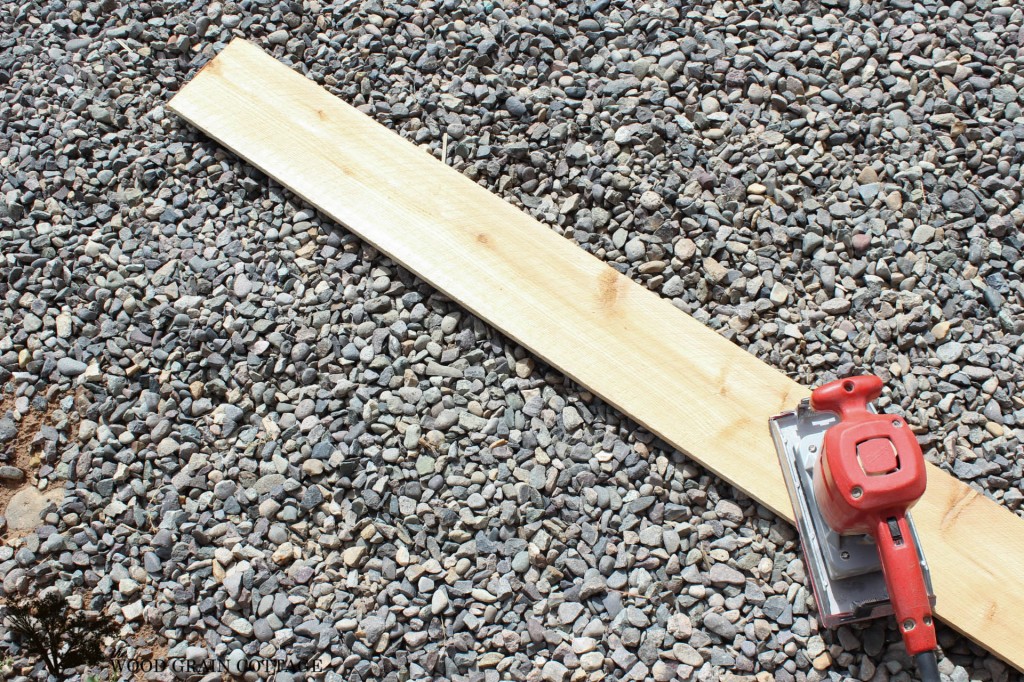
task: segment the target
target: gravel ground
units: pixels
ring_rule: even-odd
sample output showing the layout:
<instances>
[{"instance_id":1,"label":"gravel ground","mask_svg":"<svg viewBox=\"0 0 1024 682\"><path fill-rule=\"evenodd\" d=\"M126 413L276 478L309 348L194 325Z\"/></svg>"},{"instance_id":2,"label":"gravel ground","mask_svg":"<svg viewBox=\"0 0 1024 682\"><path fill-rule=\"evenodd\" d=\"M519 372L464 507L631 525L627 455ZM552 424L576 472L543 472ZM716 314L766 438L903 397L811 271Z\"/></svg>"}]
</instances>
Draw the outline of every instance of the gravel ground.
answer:
<instances>
[{"instance_id":1,"label":"gravel ground","mask_svg":"<svg viewBox=\"0 0 1024 682\"><path fill-rule=\"evenodd\" d=\"M166 99L233 36L245 36L447 161L766 361L811 385L859 370L878 372L892 389L883 402L919 426L928 457L1021 515L1024 406L1021 161L1024 156L1024 12L1012 2L714 2L681 9L674 3L434 3L394 6L373 2L126 3L57 1L0 7L0 295L0 461L7 508L0 558L3 596L56 588L123 621L134 654L229 662L291 659L294 670L276 679L377 680L909 680L914 675L892 623L821 630L791 528L548 368L165 112ZM946 628L941 669L951 680L1009 680L1019 675ZM17 659L13 679L40 678Z\"/></svg>"}]
</instances>

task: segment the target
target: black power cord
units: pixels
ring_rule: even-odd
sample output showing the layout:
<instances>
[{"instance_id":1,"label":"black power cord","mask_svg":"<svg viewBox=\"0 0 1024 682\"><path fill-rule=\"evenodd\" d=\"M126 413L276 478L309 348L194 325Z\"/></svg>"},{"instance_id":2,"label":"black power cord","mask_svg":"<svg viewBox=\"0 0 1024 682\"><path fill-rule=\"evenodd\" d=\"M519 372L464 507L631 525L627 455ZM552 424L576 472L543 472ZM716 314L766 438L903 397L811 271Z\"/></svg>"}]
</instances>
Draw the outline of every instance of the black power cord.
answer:
<instances>
[{"instance_id":1,"label":"black power cord","mask_svg":"<svg viewBox=\"0 0 1024 682\"><path fill-rule=\"evenodd\" d=\"M915 659L919 674L922 682L941 682L941 680L935 651L928 651L916 655Z\"/></svg>"}]
</instances>

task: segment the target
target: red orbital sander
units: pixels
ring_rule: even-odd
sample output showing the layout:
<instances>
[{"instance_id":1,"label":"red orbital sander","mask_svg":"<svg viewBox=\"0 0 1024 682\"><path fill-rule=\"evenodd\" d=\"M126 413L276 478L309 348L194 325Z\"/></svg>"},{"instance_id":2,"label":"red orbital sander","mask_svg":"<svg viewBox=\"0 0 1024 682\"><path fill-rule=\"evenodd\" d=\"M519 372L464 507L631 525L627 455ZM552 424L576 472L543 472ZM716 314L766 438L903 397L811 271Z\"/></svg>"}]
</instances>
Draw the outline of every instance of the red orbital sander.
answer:
<instances>
[{"instance_id":1,"label":"red orbital sander","mask_svg":"<svg viewBox=\"0 0 1024 682\"><path fill-rule=\"evenodd\" d=\"M923 681L939 680L935 651L937 645L932 611L935 601L927 566L909 511L926 490L926 465L920 446L906 421L897 415L877 413L871 403L880 396L883 384L878 376L868 375L843 379L819 387L794 410L770 419L770 427L793 505L807 570L811 580L821 621L827 628L895 614L908 653L914 657Z\"/></svg>"}]
</instances>

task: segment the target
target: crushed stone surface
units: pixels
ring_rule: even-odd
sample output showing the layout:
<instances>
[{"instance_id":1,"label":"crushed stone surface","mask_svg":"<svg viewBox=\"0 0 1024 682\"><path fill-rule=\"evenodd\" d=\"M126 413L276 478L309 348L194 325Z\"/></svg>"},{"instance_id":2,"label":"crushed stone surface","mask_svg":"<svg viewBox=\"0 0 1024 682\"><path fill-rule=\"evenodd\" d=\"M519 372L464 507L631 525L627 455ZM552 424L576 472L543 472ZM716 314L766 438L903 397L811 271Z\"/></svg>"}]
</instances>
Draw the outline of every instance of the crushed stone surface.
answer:
<instances>
[{"instance_id":1,"label":"crushed stone surface","mask_svg":"<svg viewBox=\"0 0 1024 682\"><path fill-rule=\"evenodd\" d=\"M893 622L821 628L793 529L509 341L170 114L166 100L234 36L245 37L450 164L760 358L809 385L868 370L887 382L881 405L914 423L929 460L1021 515L1024 354L1021 163L1024 158L1024 9L999 1L593 3L499 2L96 2L53 0L0 6L0 387L0 466L22 467L15 445L31 438L31 485L64 495L35 513L37 526L0 544L1 597L55 588L123 623L131 654L228 663L291 662L276 680L758 680L908 680L916 678ZM1017 673L943 625L940 671L950 681L1018 679ZM13 680L40 679L23 656L15 661ZM27 437L17 427L28 417L38 422Z\"/></svg>"}]
</instances>

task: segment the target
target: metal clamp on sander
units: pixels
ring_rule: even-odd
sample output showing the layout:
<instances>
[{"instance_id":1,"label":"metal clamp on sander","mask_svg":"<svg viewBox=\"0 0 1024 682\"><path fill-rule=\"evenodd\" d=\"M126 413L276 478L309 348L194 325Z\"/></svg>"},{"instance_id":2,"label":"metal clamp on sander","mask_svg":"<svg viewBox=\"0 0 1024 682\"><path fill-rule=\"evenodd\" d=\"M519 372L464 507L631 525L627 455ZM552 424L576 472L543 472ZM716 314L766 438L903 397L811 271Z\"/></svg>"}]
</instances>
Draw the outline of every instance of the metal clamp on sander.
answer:
<instances>
[{"instance_id":1,"label":"metal clamp on sander","mask_svg":"<svg viewBox=\"0 0 1024 682\"><path fill-rule=\"evenodd\" d=\"M794 410L770 419L770 427L793 505L805 561L822 623L828 627L895 614L908 653L915 657L923 681L939 680L935 651L937 645L932 611L935 601L927 566L908 510L924 493L927 479L924 457L914 434L901 416L877 413L871 404L881 394L882 382L877 376L867 375L843 379L819 387Z\"/></svg>"}]
</instances>

